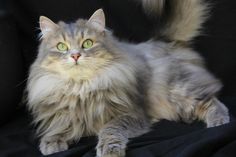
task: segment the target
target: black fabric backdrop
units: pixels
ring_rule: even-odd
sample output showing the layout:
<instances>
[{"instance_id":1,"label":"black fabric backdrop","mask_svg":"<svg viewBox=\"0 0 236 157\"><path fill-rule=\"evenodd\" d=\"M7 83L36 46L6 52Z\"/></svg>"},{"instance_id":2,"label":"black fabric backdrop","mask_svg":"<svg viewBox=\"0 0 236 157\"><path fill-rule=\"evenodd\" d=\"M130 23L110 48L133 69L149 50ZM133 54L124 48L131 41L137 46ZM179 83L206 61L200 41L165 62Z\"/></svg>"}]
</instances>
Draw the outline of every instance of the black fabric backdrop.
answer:
<instances>
[{"instance_id":1,"label":"black fabric backdrop","mask_svg":"<svg viewBox=\"0 0 236 157\"><path fill-rule=\"evenodd\" d=\"M20 101L27 76L29 66L33 61L37 53L37 47L38 43L37 34L39 33L38 26L38 19L41 14L47 16L56 22L59 20L70 21L74 21L78 18L88 18L97 8L103 8L106 14L107 26L112 29L117 37L123 40L129 40L133 42L139 42L148 40L161 25L163 19L151 18L144 14L140 5L133 3L137 0L115 0L111 1L101 0L30 0L0 0L0 77L0 157L37 157L41 155L38 149L38 139L34 137L34 129L31 123L31 118L27 111L20 105ZM211 17L205 24L204 34L196 39L193 43L193 47L206 59L207 66L212 73L222 80L224 87L219 96L222 101L229 107L231 116L231 123L216 128L206 129L203 123L197 122L191 125L166 121L162 121L153 126L153 131L140 137L132 139L128 145L127 156L134 157L152 157L156 156L175 157L209 156L220 157L236 157L236 123L234 119L236 115L236 40L236 1L232 0L207 0L212 2L212 10ZM68 151L55 154L49 156L56 157L90 157L95 156L96 137L82 138L79 143L72 145Z\"/></svg>"}]
</instances>

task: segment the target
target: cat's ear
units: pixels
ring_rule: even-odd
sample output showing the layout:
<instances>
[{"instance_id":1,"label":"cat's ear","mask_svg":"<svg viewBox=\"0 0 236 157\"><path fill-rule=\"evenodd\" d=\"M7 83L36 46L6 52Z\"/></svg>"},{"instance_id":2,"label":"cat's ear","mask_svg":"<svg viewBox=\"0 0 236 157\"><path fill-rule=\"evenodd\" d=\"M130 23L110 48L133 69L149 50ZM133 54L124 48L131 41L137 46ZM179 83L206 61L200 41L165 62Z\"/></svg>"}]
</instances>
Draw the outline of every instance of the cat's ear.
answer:
<instances>
[{"instance_id":1,"label":"cat's ear","mask_svg":"<svg viewBox=\"0 0 236 157\"><path fill-rule=\"evenodd\" d=\"M53 21L48 18L44 16L40 16L39 21L40 28L42 33L42 37L44 37L48 35L50 33L57 29L59 26L53 22Z\"/></svg>"},{"instance_id":2,"label":"cat's ear","mask_svg":"<svg viewBox=\"0 0 236 157\"><path fill-rule=\"evenodd\" d=\"M94 12L94 13L90 18L88 21L89 24L93 27L99 31L103 32L105 29L105 17L104 13L102 9L98 9L98 10Z\"/></svg>"}]
</instances>

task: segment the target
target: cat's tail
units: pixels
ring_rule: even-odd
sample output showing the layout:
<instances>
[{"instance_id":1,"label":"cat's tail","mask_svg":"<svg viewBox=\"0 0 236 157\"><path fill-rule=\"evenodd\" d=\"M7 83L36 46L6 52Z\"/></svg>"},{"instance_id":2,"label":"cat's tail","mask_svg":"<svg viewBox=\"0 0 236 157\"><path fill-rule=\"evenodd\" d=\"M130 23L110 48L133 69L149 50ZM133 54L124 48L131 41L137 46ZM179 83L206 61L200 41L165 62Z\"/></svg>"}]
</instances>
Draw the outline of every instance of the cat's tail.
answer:
<instances>
[{"instance_id":1,"label":"cat's tail","mask_svg":"<svg viewBox=\"0 0 236 157\"><path fill-rule=\"evenodd\" d=\"M186 42L190 41L195 37L199 35L203 22L205 22L207 15L209 11L209 5L203 0L142 0L143 7L146 12L149 16L159 16L164 19L161 21L164 21L163 29L160 30L159 35L170 41L179 41Z\"/></svg>"}]
</instances>

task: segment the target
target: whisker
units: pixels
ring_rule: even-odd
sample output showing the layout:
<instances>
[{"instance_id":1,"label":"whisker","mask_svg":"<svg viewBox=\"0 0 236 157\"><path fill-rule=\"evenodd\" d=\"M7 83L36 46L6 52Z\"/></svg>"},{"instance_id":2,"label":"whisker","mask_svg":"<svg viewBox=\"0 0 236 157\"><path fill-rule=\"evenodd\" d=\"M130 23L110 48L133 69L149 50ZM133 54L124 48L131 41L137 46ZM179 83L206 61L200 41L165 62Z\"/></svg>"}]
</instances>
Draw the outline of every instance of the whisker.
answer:
<instances>
[{"instance_id":1,"label":"whisker","mask_svg":"<svg viewBox=\"0 0 236 157\"><path fill-rule=\"evenodd\" d=\"M29 79L27 78L25 79L16 85L15 87L19 87L20 86Z\"/></svg>"}]
</instances>

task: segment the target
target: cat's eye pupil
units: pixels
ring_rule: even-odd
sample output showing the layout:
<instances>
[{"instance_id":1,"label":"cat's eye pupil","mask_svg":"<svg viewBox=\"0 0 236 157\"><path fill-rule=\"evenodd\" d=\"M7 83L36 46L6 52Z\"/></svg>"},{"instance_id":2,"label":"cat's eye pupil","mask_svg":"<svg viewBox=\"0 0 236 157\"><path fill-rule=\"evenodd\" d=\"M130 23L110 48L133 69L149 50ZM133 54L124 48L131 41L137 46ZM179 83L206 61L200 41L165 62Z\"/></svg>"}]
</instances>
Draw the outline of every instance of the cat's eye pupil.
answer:
<instances>
[{"instance_id":1,"label":"cat's eye pupil","mask_svg":"<svg viewBox=\"0 0 236 157\"><path fill-rule=\"evenodd\" d=\"M64 43L60 42L57 44L57 49L60 51L67 51L68 50L68 46Z\"/></svg>"},{"instance_id":2,"label":"cat's eye pupil","mask_svg":"<svg viewBox=\"0 0 236 157\"><path fill-rule=\"evenodd\" d=\"M92 47L93 45L93 41L90 39L88 39L84 41L82 45L82 49L83 48L87 49Z\"/></svg>"}]
</instances>

